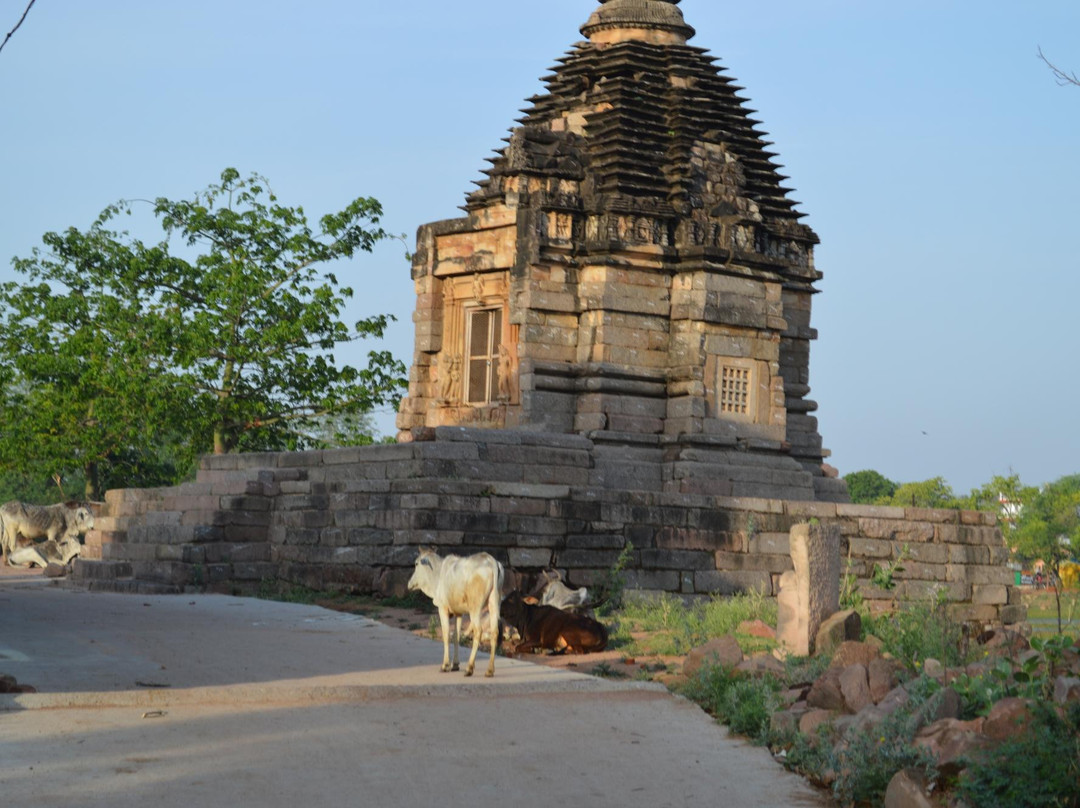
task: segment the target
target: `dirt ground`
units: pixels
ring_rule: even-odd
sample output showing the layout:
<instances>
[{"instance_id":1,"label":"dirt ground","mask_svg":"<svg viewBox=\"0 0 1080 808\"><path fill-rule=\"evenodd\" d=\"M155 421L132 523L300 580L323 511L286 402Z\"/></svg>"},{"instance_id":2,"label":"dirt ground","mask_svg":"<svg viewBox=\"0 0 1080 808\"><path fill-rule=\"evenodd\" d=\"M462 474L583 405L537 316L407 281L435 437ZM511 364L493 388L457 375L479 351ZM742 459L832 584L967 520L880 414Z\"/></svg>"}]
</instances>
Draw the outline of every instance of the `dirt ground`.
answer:
<instances>
[{"instance_id":1,"label":"dirt ground","mask_svg":"<svg viewBox=\"0 0 1080 808\"><path fill-rule=\"evenodd\" d=\"M577 672L609 677L649 680L669 685L680 681L684 656L664 656L654 655L631 657L620 649L609 649L602 652L586 654L522 654L518 658L550 667L571 669ZM329 596L315 598L311 603L331 610L358 613L391 627L409 631L417 635L438 640L440 636L437 616L430 608L416 608L394 605L388 606L376 600L352 597ZM0 580L7 582L40 582L44 572L36 568L23 568L9 567L0 560ZM511 650L504 645L503 652ZM63 585L61 578L57 585Z\"/></svg>"},{"instance_id":2,"label":"dirt ground","mask_svg":"<svg viewBox=\"0 0 1080 808\"><path fill-rule=\"evenodd\" d=\"M583 654L526 653L516 656L520 659L554 668L566 668L578 672L616 678L641 679L671 685L681 680L684 656L662 656L632 657L620 650L610 648L602 652ZM376 602L358 607L356 602L343 601L339 598L315 599L314 604L328 609L351 611L363 614L388 626L410 631L418 636L440 640L440 631L437 615L424 609L395 606L386 606ZM464 620L462 632L467 629L468 620ZM504 645L503 652L507 653L511 650Z\"/></svg>"}]
</instances>

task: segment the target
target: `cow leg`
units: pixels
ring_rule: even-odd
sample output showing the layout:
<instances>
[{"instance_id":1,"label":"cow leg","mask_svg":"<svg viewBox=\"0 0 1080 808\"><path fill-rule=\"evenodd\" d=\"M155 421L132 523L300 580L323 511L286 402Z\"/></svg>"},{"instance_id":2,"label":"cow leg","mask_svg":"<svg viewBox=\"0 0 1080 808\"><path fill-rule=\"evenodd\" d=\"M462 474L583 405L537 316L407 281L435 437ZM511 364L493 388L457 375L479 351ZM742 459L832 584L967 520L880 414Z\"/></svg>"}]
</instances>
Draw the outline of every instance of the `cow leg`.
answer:
<instances>
[{"instance_id":1,"label":"cow leg","mask_svg":"<svg viewBox=\"0 0 1080 808\"><path fill-rule=\"evenodd\" d=\"M439 613L444 650L444 656L441 668L441 672L448 672L451 670L449 658L449 644L451 628L450 615L448 610L444 607L439 607ZM456 645L455 647L455 670L456 668Z\"/></svg>"},{"instance_id":2,"label":"cow leg","mask_svg":"<svg viewBox=\"0 0 1080 808\"><path fill-rule=\"evenodd\" d=\"M455 615L455 631L453 647L453 664L451 670L456 671L460 670L459 659L459 651L461 635L461 625L462 619L460 615Z\"/></svg>"},{"instance_id":3,"label":"cow leg","mask_svg":"<svg viewBox=\"0 0 1080 808\"><path fill-rule=\"evenodd\" d=\"M484 677L494 677L495 658L497 649L501 635L499 624L500 620L500 604L498 587L496 583L496 587L489 598L488 609L490 624L491 648L491 654L489 664Z\"/></svg>"},{"instance_id":4,"label":"cow leg","mask_svg":"<svg viewBox=\"0 0 1080 808\"><path fill-rule=\"evenodd\" d=\"M470 614L470 624L476 628L473 632L471 652L466 669L465 676L472 676L475 669L475 661L479 646L481 630L480 616L479 612L473 611Z\"/></svg>"}]
</instances>

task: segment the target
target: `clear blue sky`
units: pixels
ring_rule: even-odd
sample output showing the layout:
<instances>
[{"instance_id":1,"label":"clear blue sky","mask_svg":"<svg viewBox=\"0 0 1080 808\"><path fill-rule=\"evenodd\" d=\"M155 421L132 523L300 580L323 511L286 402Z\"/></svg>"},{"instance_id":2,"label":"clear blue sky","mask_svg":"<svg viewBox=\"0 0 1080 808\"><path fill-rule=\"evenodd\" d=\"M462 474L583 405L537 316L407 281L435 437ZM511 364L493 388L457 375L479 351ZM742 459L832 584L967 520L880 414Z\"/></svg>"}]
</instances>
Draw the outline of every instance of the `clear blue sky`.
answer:
<instances>
[{"instance_id":1,"label":"clear blue sky","mask_svg":"<svg viewBox=\"0 0 1080 808\"><path fill-rule=\"evenodd\" d=\"M943 475L959 494L1011 469L1032 485L1080 471L1078 336L1080 217L1080 87L1059 87L1035 53L1038 46L1060 66L1080 72L1080 4L1073 0L908 0L896 4L856 0L684 0L680 8L698 33L690 44L706 48L738 79L780 156L801 209L822 240L815 257L825 276L815 303L811 380L824 440L842 474L871 467L900 482ZM550 66L574 43L596 0L358 2L354 0L186 0L182 2L39 0L0 56L0 279L11 279L10 257L28 255L45 231L87 226L105 205L121 198L183 197L215 180L226 165L265 174L285 204L301 204L316 217L363 195L383 202L387 229L413 236L421 223L457 216L465 195ZM401 244L389 244L353 263L357 315L386 311L399 317L387 346L406 362L411 361L413 291ZM0 35L14 27L27 0L0 0ZM380 429L392 434L392 415L380 416Z\"/></svg>"}]
</instances>

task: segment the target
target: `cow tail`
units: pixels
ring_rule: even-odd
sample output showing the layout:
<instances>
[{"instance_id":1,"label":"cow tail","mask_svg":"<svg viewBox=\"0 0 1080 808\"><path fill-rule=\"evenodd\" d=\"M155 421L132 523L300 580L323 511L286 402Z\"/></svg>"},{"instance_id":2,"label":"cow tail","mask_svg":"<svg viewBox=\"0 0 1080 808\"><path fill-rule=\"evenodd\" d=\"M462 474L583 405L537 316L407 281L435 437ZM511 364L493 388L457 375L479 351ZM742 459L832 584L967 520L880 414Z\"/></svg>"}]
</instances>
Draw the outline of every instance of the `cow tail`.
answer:
<instances>
[{"instance_id":1,"label":"cow tail","mask_svg":"<svg viewBox=\"0 0 1080 808\"><path fill-rule=\"evenodd\" d=\"M495 596L496 608L500 612L496 627L495 636L493 640L494 648L494 652L497 653L501 646L503 635L503 621L501 615L501 602L505 573L502 564L496 561L496 575Z\"/></svg>"}]
</instances>

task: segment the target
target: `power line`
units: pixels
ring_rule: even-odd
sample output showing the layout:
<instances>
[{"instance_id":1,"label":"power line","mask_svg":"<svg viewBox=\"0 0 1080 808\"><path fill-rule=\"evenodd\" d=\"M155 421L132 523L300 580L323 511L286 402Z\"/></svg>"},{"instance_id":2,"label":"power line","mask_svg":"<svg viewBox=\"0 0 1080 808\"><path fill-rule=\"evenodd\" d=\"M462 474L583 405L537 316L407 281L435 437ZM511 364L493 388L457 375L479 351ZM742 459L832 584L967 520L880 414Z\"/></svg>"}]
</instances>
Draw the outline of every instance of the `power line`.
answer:
<instances>
[{"instance_id":1,"label":"power line","mask_svg":"<svg viewBox=\"0 0 1080 808\"><path fill-rule=\"evenodd\" d=\"M22 24L25 20L31 8L37 0L30 0L30 1L18 22L12 30L8 32L2 43L0 43L0 52L3 48Z\"/></svg>"}]
</instances>

